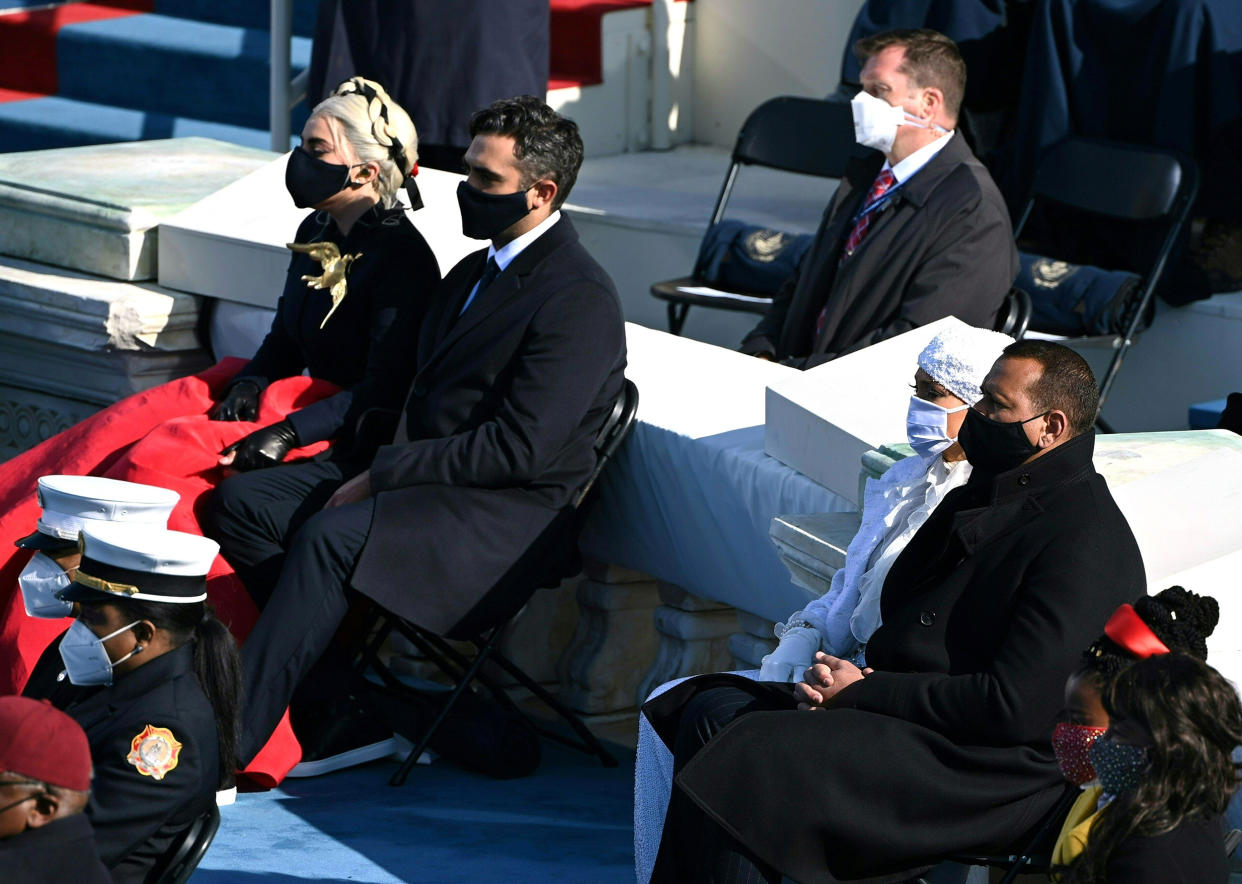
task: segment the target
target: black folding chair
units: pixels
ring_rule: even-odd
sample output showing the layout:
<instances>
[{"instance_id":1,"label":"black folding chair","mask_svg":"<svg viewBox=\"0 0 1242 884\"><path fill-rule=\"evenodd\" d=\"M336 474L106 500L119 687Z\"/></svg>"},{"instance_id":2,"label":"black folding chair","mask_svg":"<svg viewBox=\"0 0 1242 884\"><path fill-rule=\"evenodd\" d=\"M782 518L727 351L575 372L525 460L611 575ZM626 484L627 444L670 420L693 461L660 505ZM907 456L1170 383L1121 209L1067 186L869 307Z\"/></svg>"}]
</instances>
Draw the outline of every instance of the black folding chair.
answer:
<instances>
[{"instance_id":1,"label":"black folding chair","mask_svg":"<svg viewBox=\"0 0 1242 884\"><path fill-rule=\"evenodd\" d=\"M1006 873L999 884L1011 884L1019 875L1046 872L1052 867L1052 851L1065 819L1074 803L1082 793L1080 789L1067 784L1063 794L1036 826L1031 836L1025 840L1019 852L1007 854L969 854L953 857L951 861L963 864L1005 869Z\"/></svg>"},{"instance_id":2,"label":"black folding chair","mask_svg":"<svg viewBox=\"0 0 1242 884\"><path fill-rule=\"evenodd\" d=\"M202 860L217 832L220 824L220 814L214 800L209 808L197 817L184 832L173 842L147 877L148 884L185 884Z\"/></svg>"},{"instance_id":3,"label":"black folding chair","mask_svg":"<svg viewBox=\"0 0 1242 884\"><path fill-rule=\"evenodd\" d=\"M745 165L766 167L798 174L840 179L851 156L863 150L855 142L851 107L848 100L783 96L770 99L751 112L740 130L732 155L732 160L710 219L709 228L722 220L740 168ZM696 266L690 276L655 283L651 288L651 295L667 302L669 329L674 334L680 334L690 307L697 306L764 315L774 299L769 294L722 290L701 278L702 267Z\"/></svg>"},{"instance_id":4,"label":"black folding chair","mask_svg":"<svg viewBox=\"0 0 1242 884\"><path fill-rule=\"evenodd\" d=\"M1039 334L1070 343L1103 342L1115 350L1100 383L1100 406L1101 412L1126 354L1152 304L1153 296L1169 256L1187 220L1198 189L1199 173L1192 159L1161 149L1076 137L1071 137L1053 146L1039 164L1030 195L1015 227L1015 239L1021 236L1036 204L1047 202L1093 219L1146 223L1163 232L1158 249L1149 254L1135 254L1135 265L1123 268L1138 273L1141 280L1124 311L1123 330L1111 335L1088 335L1073 337ZM1032 332L1041 332L1033 324ZM1104 421L1097 421L1106 430Z\"/></svg>"},{"instance_id":5,"label":"black folding chair","mask_svg":"<svg viewBox=\"0 0 1242 884\"><path fill-rule=\"evenodd\" d=\"M419 700L419 694L400 680L380 658L379 650L393 630L404 636L455 682L437 715L391 779L390 785L401 786L461 696L477 680L504 706L527 719L537 733L598 757L606 767L617 766L616 760L573 711L561 703L498 648L500 639L537 589L553 587L582 569L576 541L595 490L596 481L632 428L638 404L638 389L632 381L625 379L623 390L595 441L596 466L571 502L493 588L445 635L436 634L375 605L370 610L363 635L370 635L358 655L357 672L373 671L382 682L382 689L395 699ZM578 736L576 740L529 720L504 689L482 666L490 660L560 716ZM476 647L472 660L458 650L449 641L467 641Z\"/></svg>"},{"instance_id":6,"label":"black folding chair","mask_svg":"<svg viewBox=\"0 0 1242 884\"><path fill-rule=\"evenodd\" d=\"M1023 289L1016 287L1011 287L997 315L994 330L1011 336L1016 340L1021 340L1028 330L1032 311L1032 304L1029 294Z\"/></svg>"}]
</instances>

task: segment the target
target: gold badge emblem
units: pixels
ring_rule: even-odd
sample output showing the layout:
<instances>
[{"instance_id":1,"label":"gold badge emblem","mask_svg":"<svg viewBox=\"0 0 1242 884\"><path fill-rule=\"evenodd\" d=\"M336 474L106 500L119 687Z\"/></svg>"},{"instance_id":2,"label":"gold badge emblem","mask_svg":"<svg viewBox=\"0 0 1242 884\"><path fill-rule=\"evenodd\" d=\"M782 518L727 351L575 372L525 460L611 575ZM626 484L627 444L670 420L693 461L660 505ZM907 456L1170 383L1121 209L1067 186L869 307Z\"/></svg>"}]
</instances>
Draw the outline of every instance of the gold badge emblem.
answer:
<instances>
[{"instance_id":1,"label":"gold badge emblem","mask_svg":"<svg viewBox=\"0 0 1242 884\"><path fill-rule=\"evenodd\" d=\"M148 724L131 742L131 749L126 758L127 762L133 765L140 774L162 780L166 774L177 766L182 743L177 741L169 729Z\"/></svg>"},{"instance_id":2,"label":"gold badge emblem","mask_svg":"<svg viewBox=\"0 0 1242 884\"><path fill-rule=\"evenodd\" d=\"M760 229L749 234L744 241L744 246L747 256L756 262L767 263L775 260L793 238L784 232L767 229Z\"/></svg>"},{"instance_id":3,"label":"gold badge emblem","mask_svg":"<svg viewBox=\"0 0 1242 884\"><path fill-rule=\"evenodd\" d=\"M1034 285L1041 288L1055 288L1072 275L1079 269L1075 266L1065 262L1046 258L1039 258L1032 265L1031 272Z\"/></svg>"},{"instance_id":4,"label":"gold badge emblem","mask_svg":"<svg viewBox=\"0 0 1242 884\"><path fill-rule=\"evenodd\" d=\"M320 325L321 330L347 294L347 270L352 263L362 256L361 252L342 256L336 244L331 242L318 242L314 243L287 243L287 248L297 253L307 254L319 262L323 271L322 275L316 276L308 274L301 277L310 288L318 290L328 289L332 300L332 305Z\"/></svg>"}]
</instances>

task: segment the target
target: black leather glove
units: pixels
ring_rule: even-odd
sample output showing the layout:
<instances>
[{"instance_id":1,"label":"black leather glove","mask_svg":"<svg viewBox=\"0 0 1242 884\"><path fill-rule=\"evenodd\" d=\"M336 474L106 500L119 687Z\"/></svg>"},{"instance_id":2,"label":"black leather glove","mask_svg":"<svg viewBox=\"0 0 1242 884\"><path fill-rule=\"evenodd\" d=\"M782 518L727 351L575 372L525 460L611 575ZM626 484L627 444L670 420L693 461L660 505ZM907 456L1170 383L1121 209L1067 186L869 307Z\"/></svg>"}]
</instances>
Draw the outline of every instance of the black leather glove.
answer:
<instances>
[{"instance_id":1,"label":"black leather glove","mask_svg":"<svg viewBox=\"0 0 1242 884\"><path fill-rule=\"evenodd\" d=\"M243 380L235 383L230 387L223 400L214 407L209 416L212 421L252 421L257 420L260 391L259 386L252 381Z\"/></svg>"},{"instance_id":2,"label":"black leather glove","mask_svg":"<svg viewBox=\"0 0 1242 884\"><path fill-rule=\"evenodd\" d=\"M246 471L274 466L280 464L291 450L299 445L296 430L288 421L283 420L279 422L255 431L224 449L221 454L234 454L234 459L230 468L240 471Z\"/></svg>"}]
</instances>

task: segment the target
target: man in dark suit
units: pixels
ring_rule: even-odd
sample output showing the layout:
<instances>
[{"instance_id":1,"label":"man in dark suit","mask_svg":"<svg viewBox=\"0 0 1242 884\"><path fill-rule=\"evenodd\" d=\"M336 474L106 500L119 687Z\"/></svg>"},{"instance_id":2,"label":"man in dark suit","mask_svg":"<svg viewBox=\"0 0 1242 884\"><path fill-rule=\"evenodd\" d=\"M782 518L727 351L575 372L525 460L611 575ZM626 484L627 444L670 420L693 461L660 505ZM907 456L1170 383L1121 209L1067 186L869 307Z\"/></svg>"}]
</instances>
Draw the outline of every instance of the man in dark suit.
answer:
<instances>
[{"instance_id":1,"label":"man in dark suit","mask_svg":"<svg viewBox=\"0 0 1242 884\"><path fill-rule=\"evenodd\" d=\"M852 160L797 271L783 284L766 316L743 341L741 351L805 369L949 315L979 327L990 327L1019 269L1007 208L989 174L954 128L965 87L966 68L954 43L936 31L889 31L857 42L855 51L864 62L861 74L863 90L853 101L856 139L881 153Z\"/></svg>"},{"instance_id":2,"label":"man in dark suit","mask_svg":"<svg viewBox=\"0 0 1242 884\"><path fill-rule=\"evenodd\" d=\"M821 653L800 685L760 683L729 675L704 676L683 683L648 703L643 711L674 754L675 785L654 876L655 881L780 880L781 873L801 882L832 882L911 873L953 853L1014 847L1054 805L1065 786L1049 743L1063 712L1065 681L1116 606L1147 589L1141 555L1128 525L1092 464L1097 395L1094 378L1083 359L1062 345L1025 340L1009 346L982 384L983 398L967 414L959 439L974 470L967 484L947 495L895 562L881 590L882 624L865 647L867 669Z\"/></svg>"},{"instance_id":3,"label":"man in dark suit","mask_svg":"<svg viewBox=\"0 0 1242 884\"><path fill-rule=\"evenodd\" d=\"M422 325L413 375L394 439L365 463L343 458L243 474L221 484L208 514L211 532L264 610L243 648L245 707L239 758L250 761L270 734L298 684L330 643L355 590L424 627L443 632L461 620L566 506L594 467L594 440L622 387L626 352L619 300L609 277L578 242L572 223L558 211L573 185L584 152L576 125L534 97L498 101L474 116L466 162L469 173L458 192L465 234L492 244L464 259L446 276Z\"/></svg>"}]
</instances>

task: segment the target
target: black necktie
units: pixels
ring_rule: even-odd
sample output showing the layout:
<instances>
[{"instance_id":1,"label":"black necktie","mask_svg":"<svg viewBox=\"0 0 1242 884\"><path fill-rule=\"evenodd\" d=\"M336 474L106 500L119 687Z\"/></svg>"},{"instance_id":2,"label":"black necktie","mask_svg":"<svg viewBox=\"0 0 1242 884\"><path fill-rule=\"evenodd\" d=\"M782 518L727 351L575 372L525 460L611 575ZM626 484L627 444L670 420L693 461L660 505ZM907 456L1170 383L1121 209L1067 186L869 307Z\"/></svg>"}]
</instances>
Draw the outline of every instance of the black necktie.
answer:
<instances>
[{"instance_id":1,"label":"black necktie","mask_svg":"<svg viewBox=\"0 0 1242 884\"><path fill-rule=\"evenodd\" d=\"M485 290L500 273L502 271L493 257L489 257L485 267L484 271L480 277L472 296L468 297L466 304L462 308L461 314L465 314L466 310L482 296Z\"/></svg>"}]
</instances>

